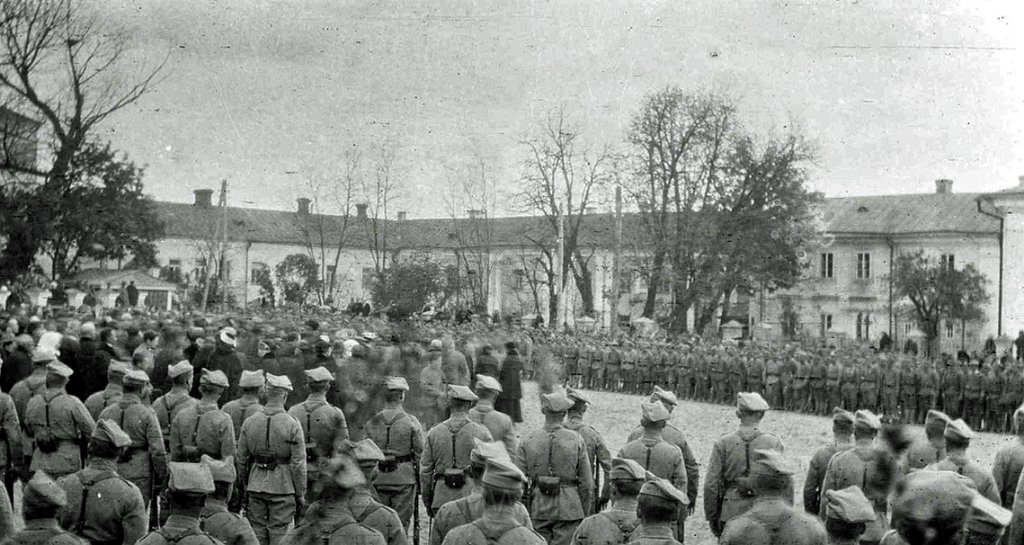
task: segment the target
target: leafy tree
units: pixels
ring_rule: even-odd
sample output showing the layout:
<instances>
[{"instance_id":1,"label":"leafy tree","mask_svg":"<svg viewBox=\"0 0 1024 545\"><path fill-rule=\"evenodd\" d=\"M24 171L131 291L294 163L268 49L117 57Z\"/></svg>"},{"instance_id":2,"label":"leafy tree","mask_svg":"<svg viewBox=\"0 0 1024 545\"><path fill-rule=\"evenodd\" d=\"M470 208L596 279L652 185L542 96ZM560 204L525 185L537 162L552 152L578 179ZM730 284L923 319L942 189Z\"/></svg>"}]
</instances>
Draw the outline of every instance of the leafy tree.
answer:
<instances>
[{"instance_id":1,"label":"leafy tree","mask_svg":"<svg viewBox=\"0 0 1024 545\"><path fill-rule=\"evenodd\" d=\"M310 294L315 294L319 286L319 267L315 261L306 254L292 254L285 257L275 268L276 279L281 288L281 295L286 303L304 304Z\"/></svg>"},{"instance_id":2,"label":"leafy tree","mask_svg":"<svg viewBox=\"0 0 1024 545\"><path fill-rule=\"evenodd\" d=\"M417 255L400 260L393 260L390 267L378 276L372 291L372 300L377 308L386 309L389 317L396 320L404 319L419 311L428 303L437 302L439 307L443 305L443 301L451 291L448 284L454 273L451 267L445 267L425 256Z\"/></svg>"},{"instance_id":3,"label":"leafy tree","mask_svg":"<svg viewBox=\"0 0 1024 545\"><path fill-rule=\"evenodd\" d=\"M955 269L940 261L925 256L924 251L918 251L898 255L894 264L893 283L896 294L909 300L919 328L926 335L928 356L932 355L939 335L941 320L972 320L982 317L982 305L990 299L986 291L988 279L971 264Z\"/></svg>"}]
</instances>

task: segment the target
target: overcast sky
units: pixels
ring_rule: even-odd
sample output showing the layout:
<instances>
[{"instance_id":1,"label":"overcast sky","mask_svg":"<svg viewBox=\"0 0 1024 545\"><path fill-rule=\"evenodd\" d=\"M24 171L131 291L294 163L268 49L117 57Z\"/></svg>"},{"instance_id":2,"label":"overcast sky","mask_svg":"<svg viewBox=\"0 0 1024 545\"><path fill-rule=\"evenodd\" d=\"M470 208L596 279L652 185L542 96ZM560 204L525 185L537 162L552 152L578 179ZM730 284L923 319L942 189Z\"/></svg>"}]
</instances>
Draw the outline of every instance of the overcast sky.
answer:
<instances>
[{"instance_id":1,"label":"overcast sky","mask_svg":"<svg viewBox=\"0 0 1024 545\"><path fill-rule=\"evenodd\" d=\"M747 124L761 131L796 121L819 146L820 158L813 172L813 187L831 196L934 191L934 178L953 178L957 192L995 190L1014 185L1024 169L1024 1L927 1L618 0L449 0L321 1L101 0L98 10L133 33L139 57L154 63L170 52L165 81L152 93L102 127L108 137L138 163L148 165L146 189L159 200L190 201L193 189L215 187L223 177L229 180L231 205L292 209L304 190L303 176L334 170L344 149L388 137L400 145L405 186L403 208L413 217L444 217L444 165L457 165L479 149L496 178L511 187L519 173L524 150L517 143L545 112L561 103L581 121L591 142L621 145L625 125L644 94L668 85L725 90L739 97Z\"/></svg>"}]
</instances>

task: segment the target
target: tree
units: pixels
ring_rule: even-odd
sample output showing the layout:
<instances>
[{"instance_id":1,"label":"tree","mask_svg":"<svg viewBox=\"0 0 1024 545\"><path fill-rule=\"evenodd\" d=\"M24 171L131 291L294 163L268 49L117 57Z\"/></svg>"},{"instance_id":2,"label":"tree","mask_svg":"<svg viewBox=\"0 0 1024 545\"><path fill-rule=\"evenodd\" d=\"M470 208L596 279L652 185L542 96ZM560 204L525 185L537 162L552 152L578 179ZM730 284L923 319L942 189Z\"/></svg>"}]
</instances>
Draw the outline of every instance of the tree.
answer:
<instances>
[{"instance_id":1,"label":"tree","mask_svg":"<svg viewBox=\"0 0 1024 545\"><path fill-rule=\"evenodd\" d=\"M317 263L306 254L289 254L275 267L275 275L278 283L281 288L281 295L286 303L302 305L306 303L310 295L314 295L319 287L320 280L318 275L319 267Z\"/></svg>"},{"instance_id":2,"label":"tree","mask_svg":"<svg viewBox=\"0 0 1024 545\"><path fill-rule=\"evenodd\" d=\"M498 190L494 178L488 175L489 169L481 153L475 150L471 159L462 164L446 165L447 185L446 204L449 214L452 234L456 245L455 249L457 292L461 294L463 283L468 289L471 308L487 312L490 292L490 280L492 275L493 223L491 215L497 207Z\"/></svg>"},{"instance_id":3,"label":"tree","mask_svg":"<svg viewBox=\"0 0 1024 545\"><path fill-rule=\"evenodd\" d=\"M109 27L97 16L86 13L78 4L61 0L6 0L0 3L0 94L11 108L41 122L41 128L33 134L49 147L52 158L44 165L13 161L1 166L14 177L26 176L40 182L29 184L5 184L0 189L0 209L11 218L2 225L7 244L0 253L0 275L10 278L27 271L50 237L52 226L60 224L69 209L58 206L59 200L75 184L71 174L74 162L96 128L114 113L133 104L153 87L164 63L133 78L124 71L137 63L127 57L130 45L123 31Z\"/></svg>"},{"instance_id":4,"label":"tree","mask_svg":"<svg viewBox=\"0 0 1024 545\"><path fill-rule=\"evenodd\" d=\"M383 141L376 146L370 173L362 178L361 191L367 216L363 224L365 231L368 250L374 263L375 273L379 278L388 267L389 260L397 250L394 246L393 234L390 229L391 210L400 190L400 179L397 167L398 150L396 145L388 141Z\"/></svg>"},{"instance_id":5,"label":"tree","mask_svg":"<svg viewBox=\"0 0 1024 545\"><path fill-rule=\"evenodd\" d=\"M988 279L971 264L966 264L960 269L956 269L941 261L927 257L922 250L914 252L898 254L893 269L893 286L896 294L909 300L918 326L926 337L928 356L933 355L942 320L971 320L982 317L982 307L989 299L986 289Z\"/></svg>"},{"instance_id":6,"label":"tree","mask_svg":"<svg viewBox=\"0 0 1024 545\"><path fill-rule=\"evenodd\" d=\"M392 261L390 266L379 277L372 290L372 299L376 308L385 309L389 317L394 320L404 319L419 311L428 303L437 303L439 307L443 305L443 300L451 289L447 284L452 275L439 264L425 255L415 255L399 260Z\"/></svg>"}]
</instances>

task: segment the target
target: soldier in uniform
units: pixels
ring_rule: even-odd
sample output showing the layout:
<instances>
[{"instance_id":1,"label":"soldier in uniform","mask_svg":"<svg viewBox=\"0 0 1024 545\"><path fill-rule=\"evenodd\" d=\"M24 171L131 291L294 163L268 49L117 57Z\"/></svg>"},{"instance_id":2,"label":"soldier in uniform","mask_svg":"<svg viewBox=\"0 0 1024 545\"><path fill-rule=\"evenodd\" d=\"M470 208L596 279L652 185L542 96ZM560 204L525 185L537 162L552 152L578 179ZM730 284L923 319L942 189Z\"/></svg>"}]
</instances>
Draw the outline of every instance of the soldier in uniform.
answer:
<instances>
[{"instance_id":1,"label":"soldier in uniform","mask_svg":"<svg viewBox=\"0 0 1024 545\"><path fill-rule=\"evenodd\" d=\"M817 450L811 458L807 475L804 483L803 496L804 507L806 512L816 515L820 512L821 490L829 462L836 453L847 450L853 446L853 431L854 415L848 411L836 408L833 413L832 420L833 442Z\"/></svg>"},{"instance_id":2,"label":"soldier in uniform","mask_svg":"<svg viewBox=\"0 0 1024 545\"><path fill-rule=\"evenodd\" d=\"M746 391L745 386L746 378L745 365L742 354L727 353L728 360L728 381L724 390L724 398L723 402L734 397L738 392Z\"/></svg>"},{"instance_id":3,"label":"soldier in uniform","mask_svg":"<svg viewBox=\"0 0 1024 545\"><path fill-rule=\"evenodd\" d=\"M466 496L471 492L471 487L467 486L465 469L469 464L470 453L474 445L473 438L489 441L494 440L485 426L469 420L467 411L478 398L468 387L460 385L448 385L448 395L451 414L449 418L433 427L427 434L420 463L420 485L424 502L431 517L446 502Z\"/></svg>"},{"instance_id":4,"label":"soldier in uniform","mask_svg":"<svg viewBox=\"0 0 1024 545\"><path fill-rule=\"evenodd\" d=\"M624 345L621 354L620 373L622 380L622 391L629 393L637 393L636 384L636 366L639 355L633 343L628 341Z\"/></svg>"},{"instance_id":5,"label":"soldier in uniform","mask_svg":"<svg viewBox=\"0 0 1024 545\"><path fill-rule=\"evenodd\" d=\"M917 423L918 390L916 364L913 362L907 361L901 366L900 373L900 381L899 392L902 421L909 424Z\"/></svg>"},{"instance_id":6,"label":"soldier in uniform","mask_svg":"<svg viewBox=\"0 0 1024 545\"><path fill-rule=\"evenodd\" d=\"M687 508L688 500L684 493L676 489L667 481L663 479L654 478L644 483L641 488L638 497L637 513L640 520L640 525L633 533L629 543L633 545L682 545L672 537L677 524L676 519L679 513Z\"/></svg>"},{"instance_id":7,"label":"soldier in uniform","mask_svg":"<svg viewBox=\"0 0 1024 545\"><path fill-rule=\"evenodd\" d=\"M765 366L765 394L769 403L777 407L785 407L783 399L783 385L780 380L780 376L782 373L782 366L777 358L773 357L769 357Z\"/></svg>"},{"instance_id":8,"label":"soldier in uniform","mask_svg":"<svg viewBox=\"0 0 1024 545\"><path fill-rule=\"evenodd\" d=\"M403 405L409 387L404 377L388 377L384 380L386 406L365 424L365 435L382 449L386 459L379 464L379 471L372 484L380 502L396 511L404 527L409 526L414 509L418 509L417 486L417 465L424 446L424 432L416 417L406 412Z\"/></svg>"},{"instance_id":9,"label":"soldier in uniform","mask_svg":"<svg viewBox=\"0 0 1024 545\"><path fill-rule=\"evenodd\" d=\"M722 534L720 544L727 545L755 544L762 545L827 545L827 536L821 523L810 514L797 512L791 505L792 476L796 469L777 450L759 449L752 452L755 459L751 468L751 484L756 500L750 509L728 522Z\"/></svg>"},{"instance_id":10,"label":"soldier in uniform","mask_svg":"<svg viewBox=\"0 0 1024 545\"><path fill-rule=\"evenodd\" d=\"M879 374L881 378L881 397L880 408L884 411L887 416L894 417L898 416L900 390L901 366L898 361L890 363L888 359L883 362L891 364L888 369L880 369Z\"/></svg>"},{"instance_id":11,"label":"soldier in uniform","mask_svg":"<svg viewBox=\"0 0 1024 545\"><path fill-rule=\"evenodd\" d=\"M149 377L142 370L133 370L125 375L123 382L124 392L120 401L102 411L100 418L116 422L121 430L129 437L130 443L117 459L117 471L120 476L133 483L139 490L142 495L143 503L151 509L156 509L156 503L150 504L155 489L161 487L166 480L167 472L165 444L156 416L151 409L142 403L142 396L149 383Z\"/></svg>"},{"instance_id":12,"label":"soldier in uniform","mask_svg":"<svg viewBox=\"0 0 1024 545\"><path fill-rule=\"evenodd\" d=\"M848 411L852 411L857 409L858 396L860 388L859 375L858 368L863 366L864 361L849 361L842 366L840 381L841 379L841 397L842 401L841 406Z\"/></svg>"},{"instance_id":13,"label":"soldier in uniform","mask_svg":"<svg viewBox=\"0 0 1024 545\"><path fill-rule=\"evenodd\" d=\"M11 386L10 395L15 406L20 422L25 423L26 412L29 400L44 391L46 386L47 365L57 359L55 350L45 347L39 347L32 352L32 373ZM6 362L7 366L12 363Z\"/></svg>"},{"instance_id":14,"label":"soldier in uniform","mask_svg":"<svg viewBox=\"0 0 1024 545\"><path fill-rule=\"evenodd\" d=\"M377 531L384 536L388 545L405 545L407 541L406 529L395 511L376 500L371 485L378 469L378 464L384 460L384 454L371 439L364 439L358 442L346 441L342 448L359 466L365 478L365 483L354 488L348 500L348 507L356 521Z\"/></svg>"},{"instance_id":15,"label":"soldier in uniform","mask_svg":"<svg viewBox=\"0 0 1024 545\"><path fill-rule=\"evenodd\" d=\"M979 493L997 504L1001 502L995 481L991 473L985 470L979 465L968 457L967 452L974 434L968 425L961 418L948 423L944 433L946 448L946 457L938 462L928 465L926 469L936 471L952 471L971 479Z\"/></svg>"},{"instance_id":16,"label":"soldier in uniform","mask_svg":"<svg viewBox=\"0 0 1024 545\"><path fill-rule=\"evenodd\" d=\"M181 462L198 463L203 453L217 460L224 460L235 455L235 433L231 417L217 407L219 399L229 387L227 376L219 370L202 369L199 390L201 397L199 402L183 409L173 419L170 427L169 456L172 462Z\"/></svg>"},{"instance_id":17,"label":"soldier in uniform","mask_svg":"<svg viewBox=\"0 0 1024 545\"><path fill-rule=\"evenodd\" d=\"M88 396L84 403L90 415L95 420L99 419L101 412L107 407L118 402L123 394L123 378L130 369L130 366L121 362L111 362L107 369L107 384L105 388Z\"/></svg>"},{"instance_id":18,"label":"soldier in uniform","mask_svg":"<svg viewBox=\"0 0 1024 545\"><path fill-rule=\"evenodd\" d=\"M795 377L793 387L792 405L790 406L790 410L804 412L811 406L810 399L810 388L809 390L811 367L804 357L796 360L795 369Z\"/></svg>"},{"instance_id":19,"label":"soldier in uniform","mask_svg":"<svg viewBox=\"0 0 1024 545\"><path fill-rule=\"evenodd\" d=\"M599 346L595 345L591 345L589 359L589 380L586 388L594 390L598 390L603 388L605 379L604 372L604 363L605 351Z\"/></svg>"},{"instance_id":20,"label":"soldier in uniform","mask_svg":"<svg viewBox=\"0 0 1024 545\"><path fill-rule=\"evenodd\" d=\"M621 354L617 347L617 343L612 342L608 345L604 353L603 359L604 363L604 380L603 389L606 391L619 391L621 380Z\"/></svg>"},{"instance_id":21,"label":"soldier in uniform","mask_svg":"<svg viewBox=\"0 0 1024 545\"><path fill-rule=\"evenodd\" d=\"M309 491L314 501L305 517L282 541L283 545L386 545L386 538L375 530L356 521L349 508L348 503L356 487L365 485L365 478L355 461L344 455L337 454L319 468L320 476L312 481L315 487Z\"/></svg>"},{"instance_id":22,"label":"soldier in uniform","mask_svg":"<svg viewBox=\"0 0 1024 545\"><path fill-rule=\"evenodd\" d=\"M866 483L874 483L884 481L895 481L895 475L884 474L897 468L896 461L887 462L886 458L890 454L874 447L874 441L881 427L881 420L870 411L860 410L855 413L854 424L854 432L855 444L853 448L836 454L829 463L822 489L822 497L829 491L843 489L853 485L864 486L864 492L871 502L876 513L876 520L868 524L860 543L878 543L888 529L888 490L879 490L874 486L866 486ZM821 504L820 517L825 518L825 504Z\"/></svg>"},{"instance_id":23,"label":"soldier in uniform","mask_svg":"<svg viewBox=\"0 0 1024 545\"><path fill-rule=\"evenodd\" d=\"M815 360L810 369L809 378L809 387L811 399L811 413L820 415L826 414L829 409L826 388L827 367L823 359L819 356Z\"/></svg>"},{"instance_id":24,"label":"soldier in uniform","mask_svg":"<svg viewBox=\"0 0 1024 545\"><path fill-rule=\"evenodd\" d=\"M82 402L78 398L67 394L66 385L73 372L68 366L58 361L51 361L46 368L46 390L29 401L26 411L25 424L26 436L33 451L30 471L43 471L52 477L58 478L82 469L81 444L92 435L95 423Z\"/></svg>"},{"instance_id":25,"label":"soldier in uniform","mask_svg":"<svg viewBox=\"0 0 1024 545\"><path fill-rule=\"evenodd\" d=\"M522 495L526 477L515 465L508 461L500 459L492 459L487 461L482 479L483 487L483 514L479 519L455 528L444 538L443 545L545 545L545 539L533 530L521 524L515 519L513 506L518 502Z\"/></svg>"},{"instance_id":26,"label":"soldier in uniform","mask_svg":"<svg viewBox=\"0 0 1024 545\"><path fill-rule=\"evenodd\" d=\"M865 408L874 411L879 411L879 391L878 387L884 379L880 379L880 369L877 361L873 360L867 362L861 369L859 376L859 403L861 408ZM851 410L857 410L856 406L848 409Z\"/></svg>"},{"instance_id":27,"label":"soldier in uniform","mask_svg":"<svg viewBox=\"0 0 1024 545\"><path fill-rule=\"evenodd\" d=\"M963 411L966 420L970 427L980 429L984 412L984 402L983 395L984 377L980 372L977 360L971 360L970 364L970 368L964 378Z\"/></svg>"},{"instance_id":28,"label":"soldier in uniform","mask_svg":"<svg viewBox=\"0 0 1024 545\"><path fill-rule=\"evenodd\" d=\"M0 480L3 484L9 501L9 505L13 505L14 497L13 488L14 482L20 476L26 473L23 466L23 453L21 427L20 420L12 398L0 391Z\"/></svg>"},{"instance_id":29,"label":"soldier in uniform","mask_svg":"<svg viewBox=\"0 0 1024 545\"><path fill-rule=\"evenodd\" d=\"M581 371L579 365L580 359L578 341L568 341L563 343L561 347L563 359L563 363L566 375L567 384L576 387L580 387L579 380L581 375Z\"/></svg>"},{"instance_id":30,"label":"soldier in uniform","mask_svg":"<svg viewBox=\"0 0 1024 545\"><path fill-rule=\"evenodd\" d=\"M466 473L474 487L470 495L444 504L434 518L429 539L429 545L441 545L448 533L456 527L475 521L483 515L483 488L482 479L488 460L499 459L507 462L511 461L508 453L500 442L486 442L474 438L475 445L470 458L470 467ZM528 511L518 500L512 507L515 520L525 527L532 529L532 524Z\"/></svg>"},{"instance_id":31,"label":"soldier in uniform","mask_svg":"<svg viewBox=\"0 0 1024 545\"><path fill-rule=\"evenodd\" d=\"M1024 406L1020 406L1012 413L1013 428L1016 434L1016 440L1002 447L998 450L993 463L992 472L1000 498L1002 506L1008 509L1012 509L1017 485L1024 466Z\"/></svg>"},{"instance_id":32,"label":"soldier in uniform","mask_svg":"<svg viewBox=\"0 0 1024 545\"><path fill-rule=\"evenodd\" d=\"M229 401L223 405L222 410L230 416L236 436L240 433L242 424L251 416L262 410L263 406L260 402L260 396L264 388L265 382L263 371L256 371L244 370L239 380L240 398Z\"/></svg>"},{"instance_id":33,"label":"soldier in uniform","mask_svg":"<svg viewBox=\"0 0 1024 545\"><path fill-rule=\"evenodd\" d=\"M893 500L892 524L895 529L886 534L881 545L920 544L949 545L962 543L965 537L961 531L978 494L970 488L969 480L950 472L917 471L905 476Z\"/></svg>"},{"instance_id":34,"label":"soldier in uniform","mask_svg":"<svg viewBox=\"0 0 1024 545\"><path fill-rule=\"evenodd\" d=\"M727 522L750 509L754 495L747 484L753 459L747 454L759 449L774 449L781 452L784 448L780 439L770 433L760 430L759 426L769 406L758 393L740 393L737 397L737 416L740 421L739 429L721 437L714 444L708 466L703 493L705 516L715 536L720 537Z\"/></svg>"},{"instance_id":35,"label":"soldier in uniform","mask_svg":"<svg viewBox=\"0 0 1024 545\"><path fill-rule=\"evenodd\" d=\"M759 359L752 359L746 366L746 385L747 391L761 393L765 392L764 386L766 381L765 372L765 367Z\"/></svg>"},{"instance_id":36,"label":"soldier in uniform","mask_svg":"<svg viewBox=\"0 0 1024 545\"><path fill-rule=\"evenodd\" d=\"M304 446L306 455L307 478L311 479L316 478L317 472L310 469L320 463L329 459L343 442L350 437L345 416L342 410L327 401L328 391L336 378L325 367L321 367L305 370L304 373L308 395L306 400L291 407L287 412L300 424L306 442Z\"/></svg>"},{"instance_id":37,"label":"soldier in uniform","mask_svg":"<svg viewBox=\"0 0 1024 545\"><path fill-rule=\"evenodd\" d=\"M57 482L64 489L68 504L61 510L59 519L62 526L92 543L121 544L134 543L146 533L147 527L146 507L140 489L117 473L117 460L122 450L131 444L131 438L112 420L100 419L89 441L89 455L86 468L62 478Z\"/></svg>"},{"instance_id":38,"label":"soldier in uniform","mask_svg":"<svg viewBox=\"0 0 1024 545\"><path fill-rule=\"evenodd\" d=\"M639 492L646 479L646 472L641 465L632 460L617 458L612 461L612 468L609 473L610 491L611 495L608 509L589 516L582 521L574 533L571 541L571 545L615 545L627 543L633 536L640 523L637 515Z\"/></svg>"},{"instance_id":39,"label":"soldier in uniform","mask_svg":"<svg viewBox=\"0 0 1024 545\"><path fill-rule=\"evenodd\" d=\"M842 380L843 368L837 359L833 358L826 367L826 395L829 407L842 407L842 393L843 382Z\"/></svg>"},{"instance_id":40,"label":"soldier in uniform","mask_svg":"<svg viewBox=\"0 0 1024 545\"><path fill-rule=\"evenodd\" d=\"M602 470L606 480L611 467L611 457L602 434L593 426L584 422L583 417L590 404L590 400L577 390L567 389L565 394L575 403L569 410L563 426L580 434L583 438L586 445L588 458L594 476L595 492L600 481L600 474ZM593 504L585 507L589 513L595 512L600 499ZM595 493L595 500L599 494Z\"/></svg>"},{"instance_id":41,"label":"soldier in uniform","mask_svg":"<svg viewBox=\"0 0 1024 545\"><path fill-rule=\"evenodd\" d=\"M172 385L170 391L152 402L152 406L160 426L165 445L165 450L169 450L170 424L180 411L187 407L195 405L199 401L190 396L193 377L193 366L185 360L168 367L168 376Z\"/></svg>"},{"instance_id":42,"label":"soldier in uniform","mask_svg":"<svg viewBox=\"0 0 1024 545\"><path fill-rule=\"evenodd\" d=\"M779 377L781 392L781 404L777 406L785 410L795 410L796 405L794 401L795 394L794 389L796 379L796 375L798 364L791 358L787 358L780 363Z\"/></svg>"},{"instance_id":43,"label":"soldier in uniform","mask_svg":"<svg viewBox=\"0 0 1024 545\"><path fill-rule=\"evenodd\" d=\"M917 441L911 445L906 454L906 472L923 468L945 458L945 446L944 431L950 419L945 413L933 409L928 411L925 418L925 439Z\"/></svg>"},{"instance_id":44,"label":"soldier in uniform","mask_svg":"<svg viewBox=\"0 0 1024 545\"><path fill-rule=\"evenodd\" d=\"M444 375L442 367L442 345L440 340L434 339L431 343L430 349L427 354L428 364L421 372L419 379L422 392L419 404L419 409L423 417L423 424L425 429L430 429L444 419L444 415L448 407Z\"/></svg>"},{"instance_id":45,"label":"soldier in uniform","mask_svg":"<svg viewBox=\"0 0 1024 545\"><path fill-rule=\"evenodd\" d=\"M644 347L642 351L637 349L634 372L634 393L640 393L648 390L652 375L656 371L654 355L651 347Z\"/></svg>"},{"instance_id":46,"label":"soldier in uniform","mask_svg":"<svg viewBox=\"0 0 1024 545\"><path fill-rule=\"evenodd\" d=\"M237 466L240 482L245 483L244 493L248 496L246 515L261 545L276 545L281 542L289 525L302 512L307 482L306 443L301 424L284 410L284 403L293 387L287 377L267 374L267 404L263 411L251 417L243 423L237 446Z\"/></svg>"},{"instance_id":47,"label":"soldier in uniform","mask_svg":"<svg viewBox=\"0 0 1024 545\"><path fill-rule=\"evenodd\" d=\"M57 513L68 503L64 490L44 472L38 470L25 485L22 508L25 525L23 530L8 536L0 542L1 545L86 545L87 542L62 529L57 522Z\"/></svg>"},{"instance_id":48,"label":"soldier in uniform","mask_svg":"<svg viewBox=\"0 0 1024 545\"><path fill-rule=\"evenodd\" d=\"M516 438L513 423L510 416L494 409L494 402L502 389L500 384L496 378L486 375L476 375L476 392L479 398L475 406L468 411L468 420L484 425L489 431L493 439L504 444L511 456L515 452Z\"/></svg>"},{"instance_id":49,"label":"soldier in uniform","mask_svg":"<svg viewBox=\"0 0 1024 545\"><path fill-rule=\"evenodd\" d=\"M1000 399L999 410L1001 429L1005 432L1017 433L1016 425L1012 420L1014 412L1018 405L1024 398L1024 377L1022 377L1021 370L1014 366L1008 366L1004 376L1004 386L1002 395ZM1009 424L1006 420L1010 420Z\"/></svg>"},{"instance_id":50,"label":"soldier in uniform","mask_svg":"<svg viewBox=\"0 0 1024 545\"><path fill-rule=\"evenodd\" d=\"M214 483L214 492L209 495L200 513L200 527L212 537L225 545L259 545L256 535L248 521L243 517L228 510L228 502L232 495L233 486L237 479L237 472L233 460L216 460L204 454L201 458L201 463L209 469Z\"/></svg>"},{"instance_id":51,"label":"soldier in uniform","mask_svg":"<svg viewBox=\"0 0 1024 545\"><path fill-rule=\"evenodd\" d=\"M1004 378L998 364L993 361L994 365L990 367L984 381L985 413L984 430L991 432L1002 432L1001 422L1005 420L1005 415L1000 413L1000 403L1003 391L1004 383Z\"/></svg>"},{"instance_id":52,"label":"soldier in uniform","mask_svg":"<svg viewBox=\"0 0 1024 545\"><path fill-rule=\"evenodd\" d=\"M830 490L824 499L826 503L825 512L825 525L830 545L857 545L868 524L874 521L876 516L873 508L870 502L858 486L852 486L839 490Z\"/></svg>"},{"instance_id":53,"label":"soldier in uniform","mask_svg":"<svg viewBox=\"0 0 1024 545\"><path fill-rule=\"evenodd\" d=\"M585 442L579 434L563 427L563 422L568 411L575 403L560 391L541 395L541 407L546 422L542 429L530 432L521 440L516 458L517 465L522 469L531 484L530 514L536 529L552 545L566 545L570 542L573 530L585 516L586 508L592 500L594 485Z\"/></svg>"},{"instance_id":54,"label":"soldier in uniform","mask_svg":"<svg viewBox=\"0 0 1024 545\"><path fill-rule=\"evenodd\" d=\"M636 461L647 471L660 478L668 480L679 491L687 490L687 481L681 449L663 440L662 432L671 415L662 403L655 402L641 404L642 413L641 424L643 431L642 437L631 441L618 453L618 457ZM677 526L674 533L675 539L683 539L683 534ZM677 522L686 520L686 512L682 511L677 518Z\"/></svg>"},{"instance_id":55,"label":"soldier in uniform","mask_svg":"<svg viewBox=\"0 0 1024 545\"><path fill-rule=\"evenodd\" d=\"M214 482L208 467L198 463L170 462L169 466L168 497L170 516L162 527L150 533L138 541L138 545L218 545L221 543L200 528L200 515L207 496L215 491Z\"/></svg>"},{"instance_id":56,"label":"soldier in uniform","mask_svg":"<svg viewBox=\"0 0 1024 545\"><path fill-rule=\"evenodd\" d=\"M942 391L942 408L945 413L950 415L955 418L962 417L960 405L964 391L964 375L961 363L958 361L947 362L947 364L942 379L941 389Z\"/></svg>"},{"instance_id":57,"label":"soldier in uniform","mask_svg":"<svg viewBox=\"0 0 1024 545\"><path fill-rule=\"evenodd\" d=\"M937 406L936 404L940 378L934 364L930 362L924 362L918 367L916 375L917 385L917 418L924 419L929 411ZM913 422L917 423L918 419Z\"/></svg>"},{"instance_id":58,"label":"soldier in uniform","mask_svg":"<svg viewBox=\"0 0 1024 545\"><path fill-rule=\"evenodd\" d=\"M676 385L675 390L680 397L684 399L694 399L694 356L692 351L682 352L670 349L669 354L672 359L670 363L670 368L674 370L676 374Z\"/></svg>"}]
</instances>

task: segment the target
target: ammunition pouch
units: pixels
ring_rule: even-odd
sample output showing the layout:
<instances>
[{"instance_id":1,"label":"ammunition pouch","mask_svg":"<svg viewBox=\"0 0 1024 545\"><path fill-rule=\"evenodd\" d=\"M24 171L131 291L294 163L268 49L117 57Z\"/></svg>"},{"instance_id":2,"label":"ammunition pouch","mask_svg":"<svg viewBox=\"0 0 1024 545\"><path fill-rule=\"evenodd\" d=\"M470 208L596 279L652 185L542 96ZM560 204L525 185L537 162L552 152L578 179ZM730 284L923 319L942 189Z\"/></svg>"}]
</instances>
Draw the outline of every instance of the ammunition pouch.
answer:
<instances>
[{"instance_id":1,"label":"ammunition pouch","mask_svg":"<svg viewBox=\"0 0 1024 545\"><path fill-rule=\"evenodd\" d=\"M198 446L182 446L182 461L189 463L199 463L201 459L202 453Z\"/></svg>"},{"instance_id":2,"label":"ammunition pouch","mask_svg":"<svg viewBox=\"0 0 1024 545\"><path fill-rule=\"evenodd\" d=\"M466 477L465 470L458 468L451 468L446 470L445 470L442 477L446 486L451 489L460 489L464 487L466 483Z\"/></svg>"},{"instance_id":3,"label":"ammunition pouch","mask_svg":"<svg viewBox=\"0 0 1024 545\"><path fill-rule=\"evenodd\" d=\"M398 469L398 464L397 459L392 453L386 452L384 454L384 459L378 463L378 468L381 473L389 473L393 472Z\"/></svg>"},{"instance_id":4,"label":"ammunition pouch","mask_svg":"<svg viewBox=\"0 0 1024 545\"><path fill-rule=\"evenodd\" d=\"M275 453L270 450L260 449L255 452L254 459L254 463L255 467L266 470L274 470L278 465L278 459Z\"/></svg>"},{"instance_id":5,"label":"ammunition pouch","mask_svg":"<svg viewBox=\"0 0 1024 545\"><path fill-rule=\"evenodd\" d=\"M316 443L310 442L305 444L305 448L306 454L307 464L315 463L320 457L317 448Z\"/></svg>"},{"instance_id":6,"label":"ammunition pouch","mask_svg":"<svg viewBox=\"0 0 1024 545\"><path fill-rule=\"evenodd\" d=\"M541 476L536 478L537 489L541 494L546 496L555 497L559 495L561 490L561 482L559 477L555 476Z\"/></svg>"},{"instance_id":7,"label":"ammunition pouch","mask_svg":"<svg viewBox=\"0 0 1024 545\"><path fill-rule=\"evenodd\" d=\"M36 446L42 453L49 454L57 451L59 446L60 440L56 438L52 432L47 429L43 429L38 431L35 437L35 442Z\"/></svg>"}]
</instances>

